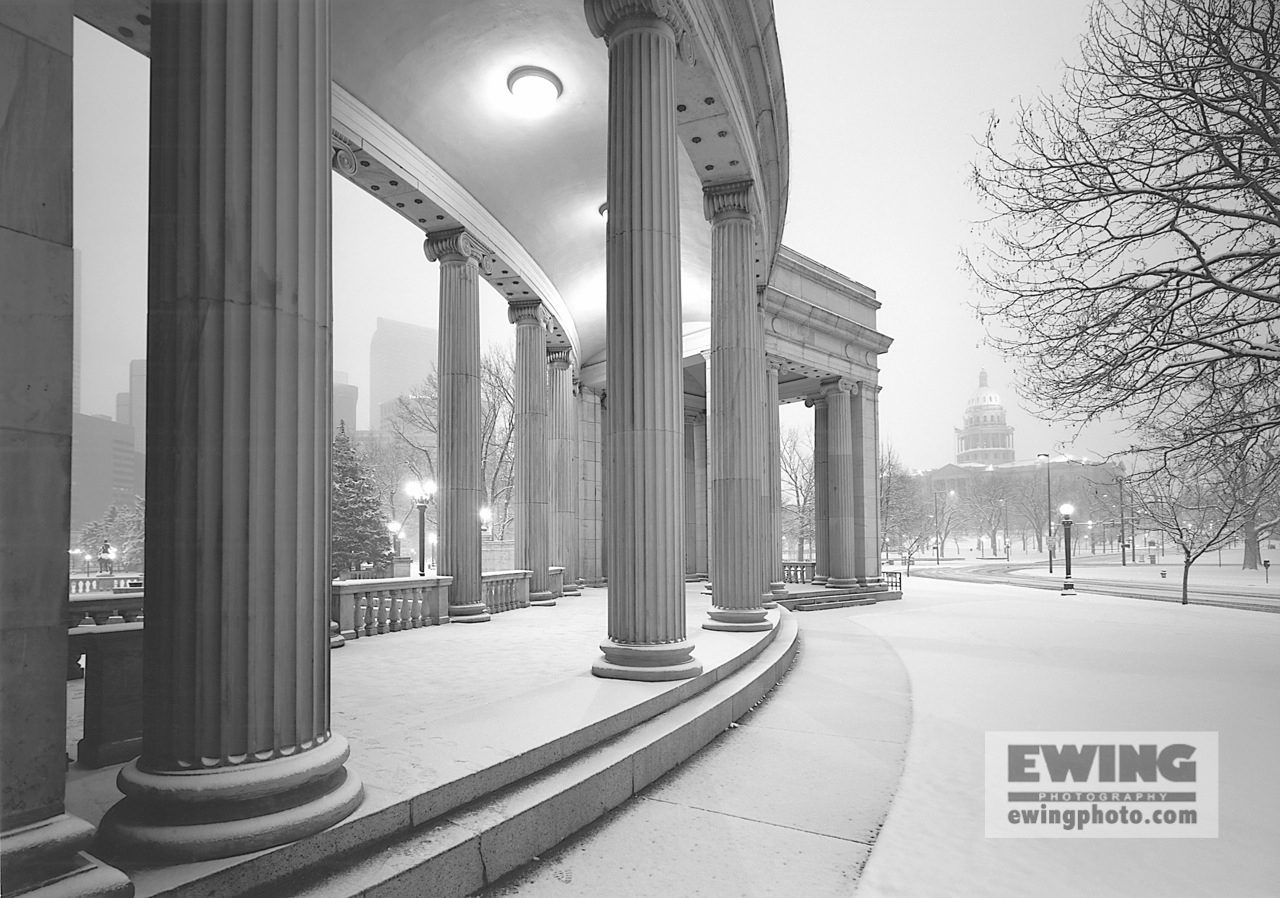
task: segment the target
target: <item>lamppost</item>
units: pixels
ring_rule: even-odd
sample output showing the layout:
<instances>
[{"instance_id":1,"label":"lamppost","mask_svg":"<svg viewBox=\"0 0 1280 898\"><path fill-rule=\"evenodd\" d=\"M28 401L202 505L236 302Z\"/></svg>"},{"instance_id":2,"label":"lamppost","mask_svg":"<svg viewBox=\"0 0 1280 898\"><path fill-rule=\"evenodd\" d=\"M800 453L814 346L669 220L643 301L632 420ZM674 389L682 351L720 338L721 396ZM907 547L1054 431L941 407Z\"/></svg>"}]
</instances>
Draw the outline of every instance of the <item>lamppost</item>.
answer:
<instances>
[{"instance_id":1,"label":"lamppost","mask_svg":"<svg viewBox=\"0 0 1280 898\"><path fill-rule=\"evenodd\" d=\"M1096 541L1093 532L1093 521L1089 520L1087 524L1089 535L1091 554L1096 554Z\"/></svg>"},{"instance_id":2,"label":"lamppost","mask_svg":"<svg viewBox=\"0 0 1280 898\"><path fill-rule=\"evenodd\" d=\"M427 504L436 491L437 486L434 480L412 481L406 486L406 492L416 503L419 514L419 576L426 576L426 554L425 550L426 540L425 515Z\"/></svg>"},{"instance_id":3,"label":"lamppost","mask_svg":"<svg viewBox=\"0 0 1280 898\"><path fill-rule=\"evenodd\" d=\"M1048 572L1053 573L1053 539L1051 485L1051 459L1049 453L1041 453L1036 456L1038 460L1043 459L1046 465L1047 511L1048 549Z\"/></svg>"},{"instance_id":4,"label":"lamppost","mask_svg":"<svg viewBox=\"0 0 1280 898\"><path fill-rule=\"evenodd\" d=\"M480 509L479 515L481 530L482 533L491 533L492 510L487 505Z\"/></svg>"},{"instance_id":5,"label":"lamppost","mask_svg":"<svg viewBox=\"0 0 1280 898\"><path fill-rule=\"evenodd\" d=\"M1122 566L1127 566L1126 553L1126 547L1124 503L1124 477L1117 477L1116 480L1119 490L1120 532L1120 542Z\"/></svg>"},{"instance_id":6,"label":"lamppost","mask_svg":"<svg viewBox=\"0 0 1280 898\"><path fill-rule=\"evenodd\" d=\"M1073 505L1068 503L1061 505L1059 510L1062 515L1062 523L1064 539L1065 565L1065 576L1062 595L1075 595L1074 587L1071 574L1071 530L1072 526L1071 515L1074 511Z\"/></svg>"},{"instance_id":7,"label":"lamppost","mask_svg":"<svg viewBox=\"0 0 1280 898\"><path fill-rule=\"evenodd\" d=\"M391 521L386 524L387 529L391 535L392 541L393 558L398 558L400 554L399 533L401 532L402 526L398 521Z\"/></svg>"}]
</instances>

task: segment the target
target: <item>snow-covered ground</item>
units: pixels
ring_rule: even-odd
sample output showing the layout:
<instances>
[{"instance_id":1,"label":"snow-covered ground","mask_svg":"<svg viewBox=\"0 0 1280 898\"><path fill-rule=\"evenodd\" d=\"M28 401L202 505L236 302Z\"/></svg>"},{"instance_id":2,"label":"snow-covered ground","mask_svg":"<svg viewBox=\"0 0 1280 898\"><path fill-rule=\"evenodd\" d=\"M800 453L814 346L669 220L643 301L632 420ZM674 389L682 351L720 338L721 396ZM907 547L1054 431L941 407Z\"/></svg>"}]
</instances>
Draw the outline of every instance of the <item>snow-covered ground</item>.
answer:
<instances>
[{"instance_id":1,"label":"snow-covered ground","mask_svg":"<svg viewBox=\"0 0 1280 898\"><path fill-rule=\"evenodd\" d=\"M904 601L850 610L850 618L880 636L899 653L912 683L913 723L903 780L860 883L860 896L1221 896L1247 898L1280 894L1280 615L1087 595L1068 597L1022 588L964 584L912 578ZM1220 755L1219 837L1211 839L990 839L984 833L984 733L1016 731L1217 731Z\"/></svg>"},{"instance_id":2,"label":"snow-covered ground","mask_svg":"<svg viewBox=\"0 0 1280 898\"><path fill-rule=\"evenodd\" d=\"M1087 553L1073 558L1072 575L1076 583L1094 580L1143 583L1181 583L1183 559L1170 545L1166 545L1166 553L1162 555L1157 547L1139 552L1139 560L1122 566L1117 555L1098 556ZM1280 597L1280 552L1265 549L1265 543L1261 558L1272 559L1272 569L1242 570L1243 550L1238 548L1206 553L1192 565L1188 580L1190 585L1215 588L1240 588L1242 592L1268 594ZM1047 561L1041 561L1037 567L1016 571L1019 576L1061 580L1065 572L1062 558L1055 558L1054 573L1048 573ZM1153 565L1149 559L1153 554L1156 559ZM1167 577L1160 577L1163 570Z\"/></svg>"}]
</instances>

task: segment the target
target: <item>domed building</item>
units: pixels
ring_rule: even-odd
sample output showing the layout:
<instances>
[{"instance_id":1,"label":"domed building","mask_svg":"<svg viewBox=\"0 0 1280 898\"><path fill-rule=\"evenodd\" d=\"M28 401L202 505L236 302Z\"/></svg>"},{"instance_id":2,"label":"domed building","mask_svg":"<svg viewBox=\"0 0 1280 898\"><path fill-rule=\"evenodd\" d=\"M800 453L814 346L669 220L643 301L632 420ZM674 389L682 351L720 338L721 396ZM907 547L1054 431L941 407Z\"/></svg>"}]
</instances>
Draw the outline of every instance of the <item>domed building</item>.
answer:
<instances>
[{"instance_id":1,"label":"domed building","mask_svg":"<svg viewBox=\"0 0 1280 898\"><path fill-rule=\"evenodd\" d=\"M979 374L979 385L967 402L964 414L964 427L956 429L956 464L980 464L985 465L1009 463L1015 461L1014 438L1014 428L1006 423L1006 414L1000 395L989 387L987 371L983 368Z\"/></svg>"}]
</instances>

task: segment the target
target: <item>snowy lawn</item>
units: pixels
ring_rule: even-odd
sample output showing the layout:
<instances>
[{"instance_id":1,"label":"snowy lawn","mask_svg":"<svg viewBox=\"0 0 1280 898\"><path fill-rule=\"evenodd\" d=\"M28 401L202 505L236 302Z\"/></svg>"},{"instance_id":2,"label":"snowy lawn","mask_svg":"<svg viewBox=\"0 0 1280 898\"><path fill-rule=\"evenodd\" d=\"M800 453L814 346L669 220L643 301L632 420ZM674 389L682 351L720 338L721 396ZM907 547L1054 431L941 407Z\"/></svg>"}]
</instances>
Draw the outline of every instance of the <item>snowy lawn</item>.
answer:
<instances>
[{"instance_id":1,"label":"snowy lawn","mask_svg":"<svg viewBox=\"0 0 1280 898\"><path fill-rule=\"evenodd\" d=\"M884 638L901 656L912 682L913 726L902 784L860 884L861 896L1227 896L1237 898L1280 894L1280 615L1094 596L1062 597L1038 590L912 579L904 601L851 610L851 618ZM989 839L984 836L984 732L1017 731L1216 731L1219 735L1220 829L1217 839Z\"/></svg>"}]
</instances>

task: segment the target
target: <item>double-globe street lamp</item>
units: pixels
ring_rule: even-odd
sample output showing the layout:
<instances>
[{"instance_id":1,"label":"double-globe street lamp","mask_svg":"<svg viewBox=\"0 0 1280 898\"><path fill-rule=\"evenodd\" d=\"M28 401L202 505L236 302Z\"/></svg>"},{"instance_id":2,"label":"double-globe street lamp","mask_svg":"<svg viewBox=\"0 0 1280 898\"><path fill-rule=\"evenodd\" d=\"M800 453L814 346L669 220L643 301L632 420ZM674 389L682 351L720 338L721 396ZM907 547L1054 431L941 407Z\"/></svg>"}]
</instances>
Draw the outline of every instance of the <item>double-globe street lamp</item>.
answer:
<instances>
[{"instance_id":1,"label":"double-globe street lamp","mask_svg":"<svg viewBox=\"0 0 1280 898\"><path fill-rule=\"evenodd\" d=\"M1071 532L1072 524L1071 515L1074 511L1074 506L1068 503L1061 505L1059 510L1062 516L1062 522L1064 541L1065 563L1065 577L1061 595L1075 595L1071 572Z\"/></svg>"},{"instance_id":2,"label":"double-globe street lamp","mask_svg":"<svg viewBox=\"0 0 1280 898\"><path fill-rule=\"evenodd\" d=\"M418 553L419 567L419 576L426 577L426 536L425 517L427 505L437 490L437 486L434 480L412 481L406 486L406 492L416 503L419 514L419 549Z\"/></svg>"}]
</instances>

